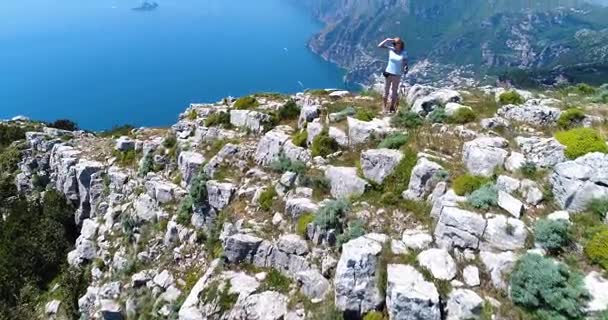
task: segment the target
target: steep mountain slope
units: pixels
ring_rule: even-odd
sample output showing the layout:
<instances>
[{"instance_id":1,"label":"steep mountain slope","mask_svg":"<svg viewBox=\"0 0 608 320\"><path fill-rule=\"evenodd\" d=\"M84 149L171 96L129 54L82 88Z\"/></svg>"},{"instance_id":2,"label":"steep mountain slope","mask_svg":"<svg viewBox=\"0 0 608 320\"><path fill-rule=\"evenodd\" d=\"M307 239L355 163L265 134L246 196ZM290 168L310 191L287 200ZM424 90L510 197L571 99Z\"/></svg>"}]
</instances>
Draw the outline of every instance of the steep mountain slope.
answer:
<instances>
[{"instance_id":1,"label":"steep mountain slope","mask_svg":"<svg viewBox=\"0 0 608 320\"><path fill-rule=\"evenodd\" d=\"M350 80L365 81L370 74L382 68L383 52L374 48L377 42L387 36L399 35L406 40L411 58L415 61L427 59L437 63L461 66L472 65L475 70L485 69L496 72L514 67L526 70L550 70L556 68L563 70L579 65L600 65L608 63L608 9L580 1L535 1L443 0L420 1L414 0L387 0L348 1L306 0L307 6L316 16L327 24L326 28L311 40L310 47L321 56L350 70Z\"/></svg>"}]
</instances>

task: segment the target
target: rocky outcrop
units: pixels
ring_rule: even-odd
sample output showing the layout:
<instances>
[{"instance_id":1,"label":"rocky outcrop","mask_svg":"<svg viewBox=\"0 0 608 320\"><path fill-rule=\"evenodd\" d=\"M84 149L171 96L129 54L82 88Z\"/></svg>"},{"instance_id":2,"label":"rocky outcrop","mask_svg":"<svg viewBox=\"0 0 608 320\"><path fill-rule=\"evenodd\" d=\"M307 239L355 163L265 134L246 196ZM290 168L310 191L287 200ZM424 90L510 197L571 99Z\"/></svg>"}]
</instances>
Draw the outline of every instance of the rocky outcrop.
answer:
<instances>
[{"instance_id":1,"label":"rocky outcrop","mask_svg":"<svg viewBox=\"0 0 608 320\"><path fill-rule=\"evenodd\" d=\"M348 127L348 131L349 143L353 146L362 144L368 141L372 137L381 137L387 134L390 130L390 124L388 119L374 119L368 122L364 121L361 121L351 117L347 118Z\"/></svg>"},{"instance_id":2,"label":"rocky outcrop","mask_svg":"<svg viewBox=\"0 0 608 320\"><path fill-rule=\"evenodd\" d=\"M344 244L342 248L342 253L336 269L334 281L335 291L335 302L336 306L339 310L351 312L361 315L380 306L384 300L382 294L379 290L377 285L378 277L377 272L378 256L382 249L382 245L374 240L363 237L359 237Z\"/></svg>"},{"instance_id":3,"label":"rocky outcrop","mask_svg":"<svg viewBox=\"0 0 608 320\"><path fill-rule=\"evenodd\" d=\"M503 290L507 288L507 277L515 265L518 257L513 252L509 251L499 253L495 253L487 251L481 251L479 254L481 261L485 267L486 271L490 274L492 283L494 287Z\"/></svg>"},{"instance_id":4,"label":"rocky outcrop","mask_svg":"<svg viewBox=\"0 0 608 320\"><path fill-rule=\"evenodd\" d=\"M440 214L434 234L435 240L440 247L450 249L455 247L465 249L478 249L480 240L486 227L486 222L483 217L475 213L453 207L444 207Z\"/></svg>"},{"instance_id":5,"label":"rocky outcrop","mask_svg":"<svg viewBox=\"0 0 608 320\"><path fill-rule=\"evenodd\" d=\"M429 249L422 252L416 257L420 266L426 268L432 274L434 278L444 280L452 280L456 276L457 270L456 264L454 260L450 255L445 249Z\"/></svg>"},{"instance_id":6,"label":"rocky outcrop","mask_svg":"<svg viewBox=\"0 0 608 320\"><path fill-rule=\"evenodd\" d=\"M186 184L184 185L189 185L192 180L198 173L205 161L205 159L202 154L196 152L184 151L179 154L178 162L178 166L180 171L182 175L182 181Z\"/></svg>"},{"instance_id":7,"label":"rocky outcrop","mask_svg":"<svg viewBox=\"0 0 608 320\"><path fill-rule=\"evenodd\" d=\"M447 315L446 319L449 320L472 319L476 319L480 318L482 311L484 301L478 294L471 290L467 289L455 289L449 295L446 310Z\"/></svg>"},{"instance_id":8,"label":"rocky outcrop","mask_svg":"<svg viewBox=\"0 0 608 320\"><path fill-rule=\"evenodd\" d=\"M361 165L361 169L365 178L370 180L376 183L381 184L387 176L391 175L403 157L403 155L400 151L388 149L371 149L362 152L360 161Z\"/></svg>"},{"instance_id":9,"label":"rocky outcrop","mask_svg":"<svg viewBox=\"0 0 608 320\"><path fill-rule=\"evenodd\" d=\"M581 211L586 209L588 203L593 199L607 197L608 193L608 155L600 153L591 153L574 160L561 163L555 166L550 178L553 194L558 205L563 209L576 212Z\"/></svg>"},{"instance_id":10,"label":"rocky outcrop","mask_svg":"<svg viewBox=\"0 0 608 320\"><path fill-rule=\"evenodd\" d=\"M366 181L358 177L356 168L352 167L340 167L328 166L325 172L325 177L329 180L331 187L331 195L336 198L347 198L351 196L358 196L364 193L365 189L368 184Z\"/></svg>"},{"instance_id":11,"label":"rocky outcrop","mask_svg":"<svg viewBox=\"0 0 608 320\"><path fill-rule=\"evenodd\" d=\"M511 121L537 126L546 126L555 124L561 113L560 109L552 106L552 100L542 100L534 99L528 101L523 105L507 105L500 108L497 112L499 116Z\"/></svg>"},{"instance_id":12,"label":"rocky outcrop","mask_svg":"<svg viewBox=\"0 0 608 320\"><path fill-rule=\"evenodd\" d=\"M526 161L534 164L540 167L552 167L566 159L564 153L565 147L559 143L556 139L552 138L528 137L530 138L522 137L516 137L516 143L523 153L526 159Z\"/></svg>"},{"instance_id":13,"label":"rocky outcrop","mask_svg":"<svg viewBox=\"0 0 608 320\"><path fill-rule=\"evenodd\" d=\"M391 319L422 319L437 320L441 319L441 306L438 292L433 283L425 281L421 273L411 266L405 265L389 264L387 267L387 282L386 305L389 315Z\"/></svg>"},{"instance_id":14,"label":"rocky outcrop","mask_svg":"<svg viewBox=\"0 0 608 320\"><path fill-rule=\"evenodd\" d=\"M484 176L488 177L492 175L495 169L503 166L505 160L509 153L504 149L509 145L506 139L498 137L482 137L465 143L463 149L463 160L467 169L471 174Z\"/></svg>"},{"instance_id":15,"label":"rocky outcrop","mask_svg":"<svg viewBox=\"0 0 608 320\"><path fill-rule=\"evenodd\" d=\"M266 166L273 162L277 160L282 151L284 144L289 140L289 136L282 131L278 130L271 130L264 135L260 140L257 146L254 157L255 161L260 165Z\"/></svg>"},{"instance_id":16,"label":"rocky outcrop","mask_svg":"<svg viewBox=\"0 0 608 320\"><path fill-rule=\"evenodd\" d=\"M412 170L408 189L404 191L402 195L404 199L419 201L422 201L428 193L432 191L434 185L437 181L433 179L438 172L444 168L442 166L423 157L418 159L416 164Z\"/></svg>"},{"instance_id":17,"label":"rocky outcrop","mask_svg":"<svg viewBox=\"0 0 608 320\"><path fill-rule=\"evenodd\" d=\"M233 126L247 129L253 132L259 133L263 130L263 126L265 122L269 120L270 117L267 114L256 111L246 110L230 110L230 122Z\"/></svg>"}]
</instances>

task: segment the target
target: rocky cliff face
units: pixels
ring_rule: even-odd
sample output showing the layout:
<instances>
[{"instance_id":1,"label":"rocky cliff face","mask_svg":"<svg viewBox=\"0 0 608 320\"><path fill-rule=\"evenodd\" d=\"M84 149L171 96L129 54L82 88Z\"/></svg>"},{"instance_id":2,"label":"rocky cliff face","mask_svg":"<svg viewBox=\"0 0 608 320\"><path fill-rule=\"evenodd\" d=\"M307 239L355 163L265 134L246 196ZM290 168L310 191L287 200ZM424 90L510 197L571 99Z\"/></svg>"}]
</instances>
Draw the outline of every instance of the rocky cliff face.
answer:
<instances>
[{"instance_id":1,"label":"rocky cliff face","mask_svg":"<svg viewBox=\"0 0 608 320\"><path fill-rule=\"evenodd\" d=\"M58 189L77 208L74 217L82 230L66 260L71 266L88 270L88 289L77 301L82 319L134 319L147 316L156 319L297 319L356 318L382 310L389 319L440 319L515 318L521 310L512 305L528 307L509 292L528 289L509 279L519 259L544 259L561 263L566 255L578 263L577 271L595 268L578 247L587 241L573 237L557 256L535 227L536 218L559 220L577 230L590 227L569 215L582 213L590 202L607 196L608 156L598 152L582 153L576 161L566 158L572 145L563 145L551 135L565 111L565 101L530 92L487 87L458 90L417 85L402 88L408 110L392 116L378 113L381 102L377 95L361 96L347 92L316 91L292 96L260 95L250 99L191 105L170 129L139 128L124 136L107 137L85 132L70 132L45 127L28 133L16 182L21 193L32 194L42 189ZM590 318L607 309L608 280L593 270L573 292L589 291L589 299L574 294L573 312ZM596 113L608 102L574 89L567 98L586 107L568 126L600 127ZM63 319L62 300L52 297L39 308L46 318ZM556 290L565 283L536 279L537 269L527 276ZM548 312L566 312L550 302L537 306ZM463 191L459 179L482 180L485 184L468 183L470 190ZM530 258L530 252L547 256Z\"/></svg>"},{"instance_id":2,"label":"rocky cliff face","mask_svg":"<svg viewBox=\"0 0 608 320\"><path fill-rule=\"evenodd\" d=\"M327 24L326 28L310 41L311 49L326 59L346 68L352 81L370 82L370 74L377 73L383 68L385 58L382 50L375 49L375 45L386 36L400 36L406 40L411 58L415 61L429 60L436 64L451 65L453 69L467 65L473 70L501 70L514 67L524 70L541 70L548 71L558 67L562 71L579 66L601 66L608 62L606 42L599 42L608 31L608 21L604 18L608 12L606 8L575 1L562 1L558 3L551 1L489 1L485 0L465 1L385 1L373 0L361 2L316 0L306 2L317 17Z\"/></svg>"}]
</instances>

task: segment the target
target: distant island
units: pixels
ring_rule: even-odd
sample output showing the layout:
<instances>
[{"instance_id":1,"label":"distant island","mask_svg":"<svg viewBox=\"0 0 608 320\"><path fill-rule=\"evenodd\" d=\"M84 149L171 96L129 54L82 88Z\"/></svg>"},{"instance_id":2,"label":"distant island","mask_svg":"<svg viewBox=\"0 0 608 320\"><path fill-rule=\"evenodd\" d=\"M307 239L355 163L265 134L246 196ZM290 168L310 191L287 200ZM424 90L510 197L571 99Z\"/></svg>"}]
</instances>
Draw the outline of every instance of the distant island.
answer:
<instances>
[{"instance_id":1,"label":"distant island","mask_svg":"<svg viewBox=\"0 0 608 320\"><path fill-rule=\"evenodd\" d=\"M158 8L159 4L155 2L151 2L145 1L138 7L132 8L132 10L137 11L152 11Z\"/></svg>"}]
</instances>

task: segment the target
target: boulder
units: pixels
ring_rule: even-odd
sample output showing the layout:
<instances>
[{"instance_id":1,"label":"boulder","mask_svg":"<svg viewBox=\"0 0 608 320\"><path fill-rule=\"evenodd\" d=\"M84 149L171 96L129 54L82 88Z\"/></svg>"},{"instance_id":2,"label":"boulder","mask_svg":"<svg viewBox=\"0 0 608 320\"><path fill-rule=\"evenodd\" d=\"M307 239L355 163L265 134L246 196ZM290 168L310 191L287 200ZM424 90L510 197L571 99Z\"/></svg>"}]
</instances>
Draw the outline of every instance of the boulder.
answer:
<instances>
[{"instance_id":1,"label":"boulder","mask_svg":"<svg viewBox=\"0 0 608 320\"><path fill-rule=\"evenodd\" d=\"M250 295L243 299L238 299L230 314L229 319L265 320L282 320L287 313L288 297L278 292L272 291L267 291Z\"/></svg>"},{"instance_id":2,"label":"boulder","mask_svg":"<svg viewBox=\"0 0 608 320\"><path fill-rule=\"evenodd\" d=\"M511 121L522 123L535 126L547 126L555 124L561 113L560 109L558 108L548 106L541 100L531 100L522 105L506 105L502 107L497 111L497 115Z\"/></svg>"},{"instance_id":3,"label":"boulder","mask_svg":"<svg viewBox=\"0 0 608 320\"><path fill-rule=\"evenodd\" d=\"M432 282L425 281L423 275L411 266L407 265L389 264L387 267L387 281L386 306L390 319L417 320L415 319L436 320L441 319L441 306L438 292L435 286Z\"/></svg>"},{"instance_id":4,"label":"boulder","mask_svg":"<svg viewBox=\"0 0 608 320\"><path fill-rule=\"evenodd\" d=\"M338 145L342 147L348 147L349 143L349 139L345 132L339 129L334 127L330 127L328 131L328 136L335 140Z\"/></svg>"},{"instance_id":5,"label":"boulder","mask_svg":"<svg viewBox=\"0 0 608 320\"><path fill-rule=\"evenodd\" d=\"M467 109L472 110L472 108L468 106L462 105L458 103L454 102L448 102L445 106L445 114L448 116L453 116L458 110L463 109Z\"/></svg>"},{"instance_id":6,"label":"boulder","mask_svg":"<svg viewBox=\"0 0 608 320\"><path fill-rule=\"evenodd\" d=\"M178 166L180 171L182 175L182 181L186 184L184 185L189 185L192 180L198 173L205 160L202 154L195 152L188 151L184 151L179 154L178 161Z\"/></svg>"},{"instance_id":7,"label":"boulder","mask_svg":"<svg viewBox=\"0 0 608 320\"><path fill-rule=\"evenodd\" d=\"M291 198L286 201L285 206L285 213L293 218L293 219L297 219L300 215L307 213L316 213L320 206L308 198Z\"/></svg>"},{"instance_id":8,"label":"boulder","mask_svg":"<svg viewBox=\"0 0 608 320\"><path fill-rule=\"evenodd\" d=\"M608 280L602 277L601 274L595 271L591 271L584 279L584 285L591 297L591 298L586 307L587 311L592 312L600 312L608 309Z\"/></svg>"},{"instance_id":9,"label":"boulder","mask_svg":"<svg viewBox=\"0 0 608 320\"><path fill-rule=\"evenodd\" d=\"M468 289L455 289L448 295L447 309L447 315L446 320L479 319L481 315L484 301L481 297L473 291Z\"/></svg>"},{"instance_id":10,"label":"boulder","mask_svg":"<svg viewBox=\"0 0 608 320\"><path fill-rule=\"evenodd\" d=\"M120 303L114 300L106 299L100 299L100 305L99 309L101 314L101 319L106 320L123 320L122 309Z\"/></svg>"},{"instance_id":11,"label":"boulder","mask_svg":"<svg viewBox=\"0 0 608 320\"><path fill-rule=\"evenodd\" d=\"M281 235L277 242L277 248L282 251L288 254L305 255L309 253L308 245L305 239L301 238L299 235L293 234L285 234Z\"/></svg>"},{"instance_id":12,"label":"boulder","mask_svg":"<svg viewBox=\"0 0 608 320\"><path fill-rule=\"evenodd\" d=\"M314 269L310 269L310 270L298 272L296 275L296 279L300 285L300 291L307 297L313 301L320 301L324 299L329 291L330 287L330 283L319 271Z\"/></svg>"},{"instance_id":13,"label":"boulder","mask_svg":"<svg viewBox=\"0 0 608 320\"><path fill-rule=\"evenodd\" d=\"M510 126L510 122L505 119L501 117L493 117L491 118L486 118L481 120L480 123L481 127L485 129L492 130L499 128L506 128Z\"/></svg>"},{"instance_id":14,"label":"boulder","mask_svg":"<svg viewBox=\"0 0 608 320\"><path fill-rule=\"evenodd\" d=\"M429 249L424 251L423 251L417 256L417 260L420 266L426 268L432 274L434 278L444 280L452 280L456 275L457 271L457 267L455 261L445 249Z\"/></svg>"},{"instance_id":15,"label":"boulder","mask_svg":"<svg viewBox=\"0 0 608 320\"><path fill-rule=\"evenodd\" d=\"M512 196L506 192L499 190L498 193L498 206L503 209L516 218L520 218L521 214L524 208L523 203L519 200Z\"/></svg>"},{"instance_id":16,"label":"boulder","mask_svg":"<svg viewBox=\"0 0 608 320\"><path fill-rule=\"evenodd\" d=\"M537 205L544 199L544 195L542 191L537 183L531 180L526 179L521 182L521 186L520 190L526 202L531 205Z\"/></svg>"},{"instance_id":17,"label":"boulder","mask_svg":"<svg viewBox=\"0 0 608 320\"><path fill-rule=\"evenodd\" d=\"M515 192L520 188L520 184L521 184L519 180L508 176L502 175L501 175L497 178L496 185L497 189L505 192L511 194Z\"/></svg>"},{"instance_id":18,"label":"boulder","mask_svg":"<svg viewBox=\"0 0 608 320\"><path fill-rule=\"evenodd\" d=\"M255 153L254 158L257 164L261 165L266 166L278 159L280 154L281 154L283 145L291 138L283 132L275 129L268 132L261 138L257 146Z\"/></svg>"},{"instance_id":19,"label":"boulder","mask_svg":"<svg viewBox=\"0 0 608 320\"><path fill-rule=\"evenodd\" d=\"M320 134L323 130L323 125L319 122L312 122L307 125L306 131L307 129L307 145L311 145L315 137Z\"/></svg>"},{"instance_id":20,"label":"boulder","mask_svg":"<svg viewBox=\"0 0 608 320\"><path fill-rule=\"evenodd\" d=\"M214 180L206 181L206 185L209 205L217 210L221 210L227 206L230 202L233 195L236 190L235 184L224 182L219 182Z\"/></svg>"},{"instance_id":21,"label":"boulder","mask_svg":"<svg viewBox=\"0 0 608 320\"><path fill-rule=\"evenodd\" d=\"M464 249L477 249L486 226L486 221L481 215L454 207L444 207L439 217L434 233L436 241L439 247L449 249L456 247Z\"/></svg>"},{"instance_id":22,"label":"boulder","mask_svg":"<svg viewBox=\"0 0 608 320\"><path fill-rule=\"evenodd\" d=\"M348 134L350 145L359 145L364 143L368 141L372 136L377 137L381 137L390 131L390 123L388 119L374 119L370 121L361 121L351 117L347 117L348 129Z\"/></svg>"},{"instance_id":23,"label":"boulder","mask_svg":"<svg viewBox=\"0 0 608 320\"><path fill-rule=\"evenodd\" d=\"M465 284L472 287L479 286L481 282L480 283L479 271L477 267L472 265L469 265L464 268L462 273Z\"/></svg>"},{"instance_id":24,"label":"boulder","mask_svg":"<svg viewBox=\"0 0 608 320\"><path fill-rule=\"evenodd\" d=\"M153 199L147 194L142 194L135 200L133 205L135 210L136 215L139 220L148 222L149 221L153 221L157 219L158 211L158 207Z\"/></svg>"},{"instance_id":25,"label":"boulder","mask_svg":"<svg viewBox=\"0 0 608 320\"><path fill-rule=\"evenodd\" d=\"M403 158L403 154L399 150L383 149L372 149L361 152L361 156L360 161L363 174L366 178L376 183L381 184L386 177L393 173L395 168Z\"/></svg>"},{"instance_id":26,"label":"boulder","mask_svg":"<svg viewBox=\"0 0 608 320\"><path fill-rule=\"evenodd\" d=\"M495 169L502 167L507 156L508 152L502 148L508 147L508 142L506 139L498 137L482 137L465 143L463 149L463 161L470 174L489 177L493 174Z\"/></svg>"},{"instance_id":27,"label":"boulder","mask_svg":"<svg viewBox=\"0 0 608 320\"><path fill-rule=\"evenodd\" d=\"M145 184L148 195L159 203L164 204L168 203L174 200L175 191L180 188L178 186L172 183L157 178L148 181L147 180Z\"/></svg>"},{"instance_id":28,"label":"boulder","mask_svg":"<svg viewBox=\"0 0 608 320\"><path fill-rule=\"evenodd\" d=\"M294 145L292 141L288 139L283 146L283 153L289 160L294 161L299 161L303 163L309 162L312 158L311 151L305 148Z\"/></svg>"},{"instance_id":29,"label":"boulder","mask_svg":"<svg viewBox=\"0 0 608 320\"><path fill-rule=\"evenodd\" d=\"M427 231L423 230L415 229L405 230L402 236L402 241L406 248L414 250L422 250L426 249L431 245L433 241L433 237Z\"/></svg>"},{"instance_id":30,"label":"boulder","mask_svg":"<svg viewBox=\"0 0 608 320\"><path fill-rule=\"evenodd\" d=\"M426 96L416 99L413 103L411 110L417 113L422 116L426 116L434 110L439 106L443 106L449 103L449 102L456 103L460 102L462 100L461 96L457 91L449 89L440 89L433 92Z\"/></svg>"},{"instance_id":31,"label":"boulder","mask_svg":"<svg viewBox=\"0 0 608 320\"><path fill-rule=\"evenodd\" d=\"M558 205L563 209L572 212L579 212L585 210L589 202L594 199L608 197L608 155L600 153L591 153L571 161L567 161L556 165L550 177L553 194Z\"/></svg>"},{"instance_id":32,"label":"boulder","mask_svg":"<svg viewBox=\"0 0 608 320\"><path fill-rule=\"evenodd\" d=\"M236 127L245 128L253 132L258 133L262 131L264 126L264 123L269 120L270 117L266 114L261 112L248 110L230 110L230 124Z\"/></svg>"},{"instance_id":33,"label":"boulder","mask_svg":"<svg viewBox=\"0 0 608 320\"><path fill-rule=\"evenodd\" d=\"M123 152L129 151L135 149L135 141L133 140L129 137L125 136L120 136L116 141L114 149Z\"/></svg>"},{"instance_id":34,"label":"boulder","mask_svg":"<svg viewBox=\"0 0 608 320\"><path fill-rule=\"evenodd\" d=\"M418 201L422 201L428 193L432 191L435 182L433 178L438 171L443 170L442 166L423 157L418 159L416 164L412 170L408 189L404 191L402 195L404 199Z\"/></svg>"},{"instance_id":35,"label":"boulder","mask_svg":"<svg viewBox=\"0 0 608 320\"><path fill-rule=\"evenodd\" d=\"M565 154L564 153L565 147L558 142L555 138L525 137L516 137L516 142L524 155L527 162L533 163L537 166L546 168L551 167L566 160Z\"/></svg>"},{"instance_id":36,"label":"boulder","mask_svg":"<svg viewBox=\"0 0 608 320\"><path fill-rule=\"evenodd\" d=\"M487 220L487 226L484 233L481 246L482 250L503 250L501 251L524 249L528 232L525 223L520 220L501 215L497 215Z\"/></svg>"},{"instance_id":37,"label":"boulder","mask_svg":"<svg viewBox=\"0 0 608 320\"><path fill-rule=\"evenodd\" d=\"M513 252L509 251L498 253L487 251L481 251L479 254L481 261L489 274L490 274L493 286L498 289L507 289L507 285L506 281L517 260L517 256Z\"/></svg>"},{"instance_id":38,"label":"boulder","mask_svg":"<svg viewBox=\"0 0 608 320\"><path fill-rule=\"evenodd\" d=\"M299 128L303 128L306 123L312 122L312 121L320 116L320 106L315 104L305 104L301 107L300 111L300 115L298 121L298 126Z\"/></svg>"},{"instance_id":39,"label":"boulder","mask_svg":"<svg viewBox=\"0 0 608 320\"><path fill-rule=\"evenodd\" d=\"M353 196L359 196L363 194L368 183L357 175L357 168L353 167L340 167L328 166L325 171L325 177L330 181L331 189L331 195L335 198L347 198Z\"/></svg>"},{"instance_id":40,"label":"boulder","mask_svg":"<svg viewBox=\"0 0 608 320\"><path fill-rule=\"evenodd\" d=\"M262 243L263 239L251 235L240 233L229 236L225 239L224 244L224 256L226 260L232 263L238 263L242 261L247 262L251 262L260 244Z\"/></svg>"},{"instance_id":41,"label":"boulder","mask_svg":"<svg viewBox=\"0 0 608 320\"><path fill-rule=\"evenodd\" d=\"M342 254L336 268L334 280L335 294L335 304L338 309L342 311L347 311L361 315L371 310L377 309L383 302L383 295L379 290L377 284L377 272L378 256L382 250L382 245L376 241L363 237L359 237L344 244L342 248Z\"/></svg>"},{"instance_id":42,"label":"boulder","mask_svg":"<svg viewBox=\"0 0 608 320\"><path fill-rule=\"evenodd\" d=\"M510 156L506 159L505 164L505 169L509 171L510 172L516 172L525 164L526 160L524 155L520 153L516 152L512 152Z\"/></svg>"}]
</instances>

